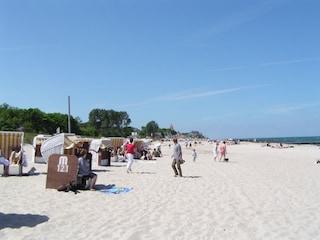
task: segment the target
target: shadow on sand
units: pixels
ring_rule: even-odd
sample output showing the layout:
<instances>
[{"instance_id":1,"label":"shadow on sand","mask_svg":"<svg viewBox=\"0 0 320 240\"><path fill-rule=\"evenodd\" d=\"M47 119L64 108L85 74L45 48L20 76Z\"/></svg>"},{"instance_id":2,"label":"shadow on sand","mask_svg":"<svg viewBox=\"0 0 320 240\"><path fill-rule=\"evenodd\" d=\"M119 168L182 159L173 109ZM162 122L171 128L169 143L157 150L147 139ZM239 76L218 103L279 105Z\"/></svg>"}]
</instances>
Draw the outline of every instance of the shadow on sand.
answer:
<instances>
[{"instance_id":1,"label":"shadow on sand","mask_svg":"<svg viewBox=\"0 0 320 240\"><path fill-rule=\"evenodd\" d=\"M201 178L201 176L183 176L183 178Z\"/></svg>"},{"instance_id":2,"label":"shadow on sand","mask_svg":"<svg viewBox=\"0 0 320 240\"><path fill-rule=\"evenodd\" d=\"M96 184L95 187L96 190L110 189L114 187L115 186L117 185L113 184L110 184L106 185L102 184Z\"/></svg>"},{"instance_id":3,"label":"shadow on sand","mask_svg":"<svg viewBox=\"0 0 320 240\"><path fill-rule=\"evenodd\" d=\"M155 172L148 172L144 171L146 172L132 172L129 174L158 174Z\"/></svg>"},{"instance_id":4,"label":"shadow on sand","mask_svg":"<svg viewBox=\"0 0 320 240\"><path fill-rule=\"evenodd\" d=\"M49 221L49 217L45 216L46 215L28 214L8 214L0 213L0 230L6 228L19 228L24 226L29 227L34 227L39 224Z\"/></svg>"}]
</instances>

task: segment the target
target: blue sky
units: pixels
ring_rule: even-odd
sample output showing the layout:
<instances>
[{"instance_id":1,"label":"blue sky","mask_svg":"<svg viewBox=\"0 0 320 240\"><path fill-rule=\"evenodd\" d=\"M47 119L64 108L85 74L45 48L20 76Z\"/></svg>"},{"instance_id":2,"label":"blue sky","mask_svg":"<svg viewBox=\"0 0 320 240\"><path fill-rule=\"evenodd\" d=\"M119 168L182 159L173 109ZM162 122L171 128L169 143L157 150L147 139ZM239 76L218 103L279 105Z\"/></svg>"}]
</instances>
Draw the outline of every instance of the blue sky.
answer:
<instances>
[{"instance_id":1,"label":"blue sky","mask_svg":"<svg viewBox=\"0 0 320 240\"><path fill-rule=\"evenodd\" d=\"M154 120L162 128L168 128L172 123L176 131L185 132L196 130L211 138L228 138L302 136L320 136L320 80L320 43L319 16L320 0L226 0L222 1L202 0L69 0L42 1L34 0L0 0L0 73L1 85L0 104L5 103L18 108L37 108L46 113L68 113L68 95L71 99L71 115L87 122L90 111L95 108L127 112L132 121L131 126L139 128Z\"/></svg>"}]
</instances>

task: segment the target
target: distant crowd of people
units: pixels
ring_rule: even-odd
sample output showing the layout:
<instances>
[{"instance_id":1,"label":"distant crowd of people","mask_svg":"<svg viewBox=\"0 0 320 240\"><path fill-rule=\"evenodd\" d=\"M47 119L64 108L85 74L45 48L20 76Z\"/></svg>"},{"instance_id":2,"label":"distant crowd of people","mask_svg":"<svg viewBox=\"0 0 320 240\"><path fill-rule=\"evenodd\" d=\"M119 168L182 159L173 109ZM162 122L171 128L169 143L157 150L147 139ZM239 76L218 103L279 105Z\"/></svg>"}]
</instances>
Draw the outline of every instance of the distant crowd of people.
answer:
<instances>
[{"instance_id":1,"label":"distant crowd of people","mask_svg":"<svg viewBox=\"0 0 320 240\"><path fill-rule=\"evenodd\" d=\"M282 143L278 143L280 144L273 145L269 143L266 143L262 145L262 147L266 147L277 148L294 148L294 146L289 145L285 145Z\"/></svg>"}]
</instances>

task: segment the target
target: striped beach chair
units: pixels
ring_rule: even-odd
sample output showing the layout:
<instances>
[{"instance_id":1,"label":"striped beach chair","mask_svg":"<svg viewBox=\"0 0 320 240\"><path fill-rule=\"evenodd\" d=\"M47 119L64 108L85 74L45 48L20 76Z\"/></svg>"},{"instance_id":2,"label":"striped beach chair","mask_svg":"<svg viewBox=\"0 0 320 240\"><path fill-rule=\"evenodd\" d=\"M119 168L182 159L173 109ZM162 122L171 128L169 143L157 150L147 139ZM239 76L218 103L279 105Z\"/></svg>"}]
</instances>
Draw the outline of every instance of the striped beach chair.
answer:
<instances>
[{"instance_id":1,"label":"striped beach chair","mask_svg":"<svg viewBox=\"0 0 320 240\"><path fill-rule=\"evenodd\" d=\"M9 159L11 153L13 148L17 147L21 147L22 150L23 148L23 142L24 134L23 132L5 131L0 131L0 144L1 154L5 159ZM9 168L9 175L22 175L22 166L21 164L13 165L11 164ZM3 170L3 166L0 166L0 175Z\"/></svg>"}]
</instances>

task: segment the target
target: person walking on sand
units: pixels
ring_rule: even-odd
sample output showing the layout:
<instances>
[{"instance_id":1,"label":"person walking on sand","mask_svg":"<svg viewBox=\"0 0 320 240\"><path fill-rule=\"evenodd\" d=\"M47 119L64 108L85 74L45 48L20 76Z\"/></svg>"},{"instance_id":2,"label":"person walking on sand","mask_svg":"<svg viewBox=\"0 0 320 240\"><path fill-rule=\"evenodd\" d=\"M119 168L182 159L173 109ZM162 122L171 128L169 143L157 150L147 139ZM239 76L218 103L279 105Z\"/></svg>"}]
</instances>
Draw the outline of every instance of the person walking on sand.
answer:
<instances>
[{"instance_id":1,"label":"person walking on sand","mask_svg":"<svg viewBox=\"0 0 320 240\"><path fill-rule=\"evenodd\" d=\"M213 146L213 158L215 162L218 156L218 148L219 142L215 140Z\"/></svg>"},{"instance_id":2,"label":"person walking on sand","mask_svg":"<svg viewBox=\"0 0 320 240\"><path fill-rule=\"evenodd\" d=\"M220 147L220 161L225 161L226 153L226 143L224 140L223 143Z\"/></svg>"},{"instance_id":3,"label":"person walking on sand","mask_svg":"<svg viewBox=\"0 0 320 240\"><path fill-rule=\"evenodd\" d=\"M182 172L180 162L181 159L182 161L182 153L181 146L178 142L177 139L173 139L174 145L174 149L173 153L171 157L173 158L172 164L172 168L174 172L175 175L173 176L175 177L179 176L182 177Z\"/></svg>"},{"instance_id":4,"label":"person walking on sand","mask_svg":"<svg viewBox=\"0 0 320 240\"><path fill-rule=\"evenodd\" d=\"M193 161L194 162L195 162L197 157L197 154L195 149L194 148L192 153Z\"/></svg>"},{"instance_id":5,"label":"person walking on sand","mask_svg":"<svg viewBox=\"0 0 320 240\"><path fill-rule=\"evenodd\" d=\"M130 138L129 143L127 143L126 148L126 155L128 160L127 167L127 173L131 172L132 170L133 161L134 161L135 146L133 142L133 138Z\"/></svg>"}]
</instances>

